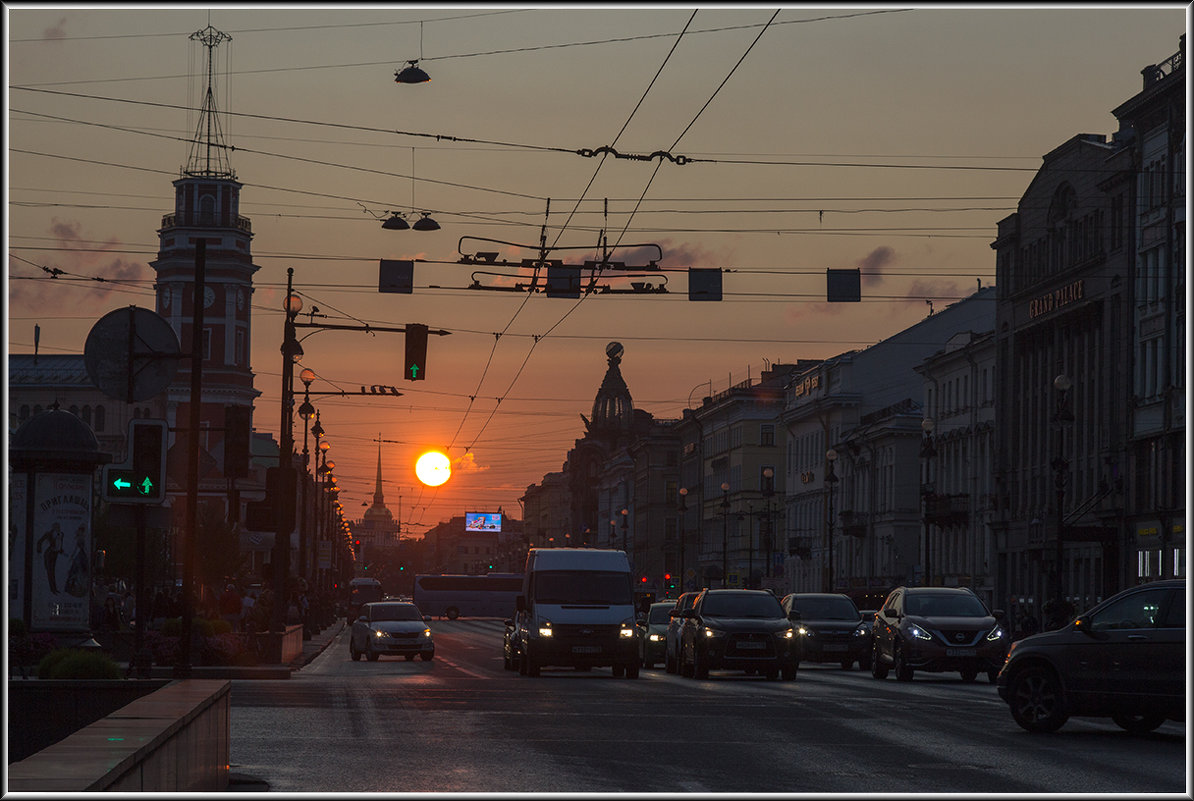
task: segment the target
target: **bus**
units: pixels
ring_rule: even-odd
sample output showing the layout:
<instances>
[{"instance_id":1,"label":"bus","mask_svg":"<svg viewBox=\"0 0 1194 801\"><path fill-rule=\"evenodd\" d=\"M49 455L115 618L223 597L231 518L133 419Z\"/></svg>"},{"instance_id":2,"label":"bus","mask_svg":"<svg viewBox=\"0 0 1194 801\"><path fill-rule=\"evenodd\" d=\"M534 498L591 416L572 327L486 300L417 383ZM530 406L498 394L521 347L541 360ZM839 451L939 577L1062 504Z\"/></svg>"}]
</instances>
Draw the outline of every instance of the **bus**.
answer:
<instances>
[{"instance_id":1,"label":"bus","mask_svg":"<svg viewBox=\"0 0 1194 801\"><path fill-rule=\"evenodd\" d=\"M349 583L350 591L347 615L347 622L349 627L359 614L359 610L362 605L371 602L383 600L382 584L377 579L369 578L354 578Z\"/></svg>"},{"instance_id":2,"label":"bus","mask_svg":"<svg viewBox=\"0 0 1194 801\"><path fill-rule=\"evenodd\" d=\"M415 576L412 600L423 614L442 617L453 620L461 616L511 618L515 611L515 598L523 592L523 574L495 574L473 575L427 574Z\"/></svg>"}]
</instances>

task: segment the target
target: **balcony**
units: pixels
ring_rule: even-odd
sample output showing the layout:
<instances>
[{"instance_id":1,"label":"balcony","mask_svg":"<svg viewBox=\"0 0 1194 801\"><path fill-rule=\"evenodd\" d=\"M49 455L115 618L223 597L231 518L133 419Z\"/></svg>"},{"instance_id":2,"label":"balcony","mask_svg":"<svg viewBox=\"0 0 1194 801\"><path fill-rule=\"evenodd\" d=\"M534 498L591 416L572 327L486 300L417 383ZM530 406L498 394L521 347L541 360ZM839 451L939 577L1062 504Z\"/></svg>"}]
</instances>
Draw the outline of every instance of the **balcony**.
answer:
<instances>
[{"instance_id":1,"label":"balcony","mask_svg":"<svg viewBox=\"0 0 1194 801\"><path fill-rule=\"evenodd\" d=\"M970 497L968 493L947 495L943 494L927 494L925 505L925 521L931 524L944 527L965 525L970 518Z\"/></svg>"},{"instance_id":2,"label":"balcony","mask_svg":"<svg viewBox=\"0 0 1194 801\"><path fill-rule=\"evenodd\" d=\"M179 226L198 227L227 227L222 225L218 225L212 215L190 214L192 215L167 214L162 217L161 229L166 229ZM232 226L247 233L251 233L251 221L247 218L236 216Z\"/></svg>"}]
</instances>

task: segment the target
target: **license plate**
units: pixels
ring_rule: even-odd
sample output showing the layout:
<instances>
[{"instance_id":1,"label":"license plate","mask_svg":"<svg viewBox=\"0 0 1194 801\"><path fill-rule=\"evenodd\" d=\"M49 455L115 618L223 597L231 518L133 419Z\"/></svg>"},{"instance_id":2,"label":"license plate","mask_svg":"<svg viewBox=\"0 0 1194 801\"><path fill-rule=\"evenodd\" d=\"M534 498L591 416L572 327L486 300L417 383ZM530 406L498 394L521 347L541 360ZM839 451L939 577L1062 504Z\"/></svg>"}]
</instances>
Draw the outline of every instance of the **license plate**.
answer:
<instances>
[{"instance_id":1,"label":"license plate","mask_svg":"<svg viewBox=\"0 0 1194 801\"><path fill-rule=\"evenodd\" d=\"M844 652L848 650L848 646L844 644L827 644L823 646L823 651L828 652Z\"/></svg>"},{"instance_id":2,"label":"license plate","mask_svg":"<svg viewBox=\"0 0 1194 801\"><path fill-rule=\"evenodd\" d=\"M578 645L572 647L572 653L581 654L589 654L600 653L602 649L600 646L588 645Z\"/></svg>"},{"instance_id":3,"label":"license plate","mask_svg":"<svg viewBox=\"0 0 1194 801\"><path fill-rule=\"evenodd\" d=\"M950 657L972 657L976 655L976 649L972 648L946 648L946 655Z\"/></svg>"},{"instance_id":4,"label":"license plate","mask_svg":"<svg viewBox=\"0 0 1194 801\"><path fill-rule=\"evenodd\" d=\"M765 648L765 643L749 641L740 642L736 645L740 649L756 649L761 650Z\"/></svg>"}]
</instances>

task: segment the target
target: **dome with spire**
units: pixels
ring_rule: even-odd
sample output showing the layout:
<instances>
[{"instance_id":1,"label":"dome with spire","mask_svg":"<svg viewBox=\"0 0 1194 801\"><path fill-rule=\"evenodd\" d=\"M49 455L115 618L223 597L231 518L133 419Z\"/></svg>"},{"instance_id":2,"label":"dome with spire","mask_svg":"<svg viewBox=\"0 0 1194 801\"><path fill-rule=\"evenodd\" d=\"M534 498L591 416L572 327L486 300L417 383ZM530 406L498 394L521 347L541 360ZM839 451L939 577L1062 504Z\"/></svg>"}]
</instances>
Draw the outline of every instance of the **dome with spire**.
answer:
<instances>
[{"instance_id":1,"label":"dome with spire","mask_svg":"<svg viewBox=\"0 0 1194 801\"><path fill-rule=\"evenodd\" d=\"M594 401L591 420L586 420L586 426L590 433L614 437L630 431L633 425L634 411L632 399L628 388L620 372L619 366L624 350L620 342L610 342L606 348L608 368Z\"/></svg>"}]
</instances>

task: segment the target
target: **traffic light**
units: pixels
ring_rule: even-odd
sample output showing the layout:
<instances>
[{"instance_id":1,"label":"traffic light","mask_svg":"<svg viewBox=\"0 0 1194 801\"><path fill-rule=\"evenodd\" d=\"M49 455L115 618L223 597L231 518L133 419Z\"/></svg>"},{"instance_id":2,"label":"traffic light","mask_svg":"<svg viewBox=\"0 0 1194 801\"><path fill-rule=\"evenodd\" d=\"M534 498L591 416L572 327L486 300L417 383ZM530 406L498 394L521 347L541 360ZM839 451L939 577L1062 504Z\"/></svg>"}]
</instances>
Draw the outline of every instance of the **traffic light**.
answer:
<instances>
[{"instance_id":1,"label":"traffic light","mask_svg":"<svg viewBox=\"0 0 1194 801\"><path fill-rule=\"evenodd\" d=\"M426 380L426 363L428 326L423 324L405 324L405 356L403 374L407 380Z\"/></svg>"},{"instance_id":2,"label":"traffic light","mask_svg":"<svg viewBox=\"0 0 1194 801\"><path fill-rule=\"evenodd\" d=\"M676 585L671 574L666 572L664 575L665 587L668 589L675 589Z\"/></svg>"},{"instance_id":3,"label":"traffic light","mask_svg":"<svg viewBox=\"0 0 1194 801\"><path fill-rule=\"evenodd\" d=\"M167 424L165 420L143 418L130 420L128 438L128 457L123 464L106 466L104 470L104 497L109 502L128 503L160 504L165 498L165 487Z\"/></svg>"}]
</instances>

